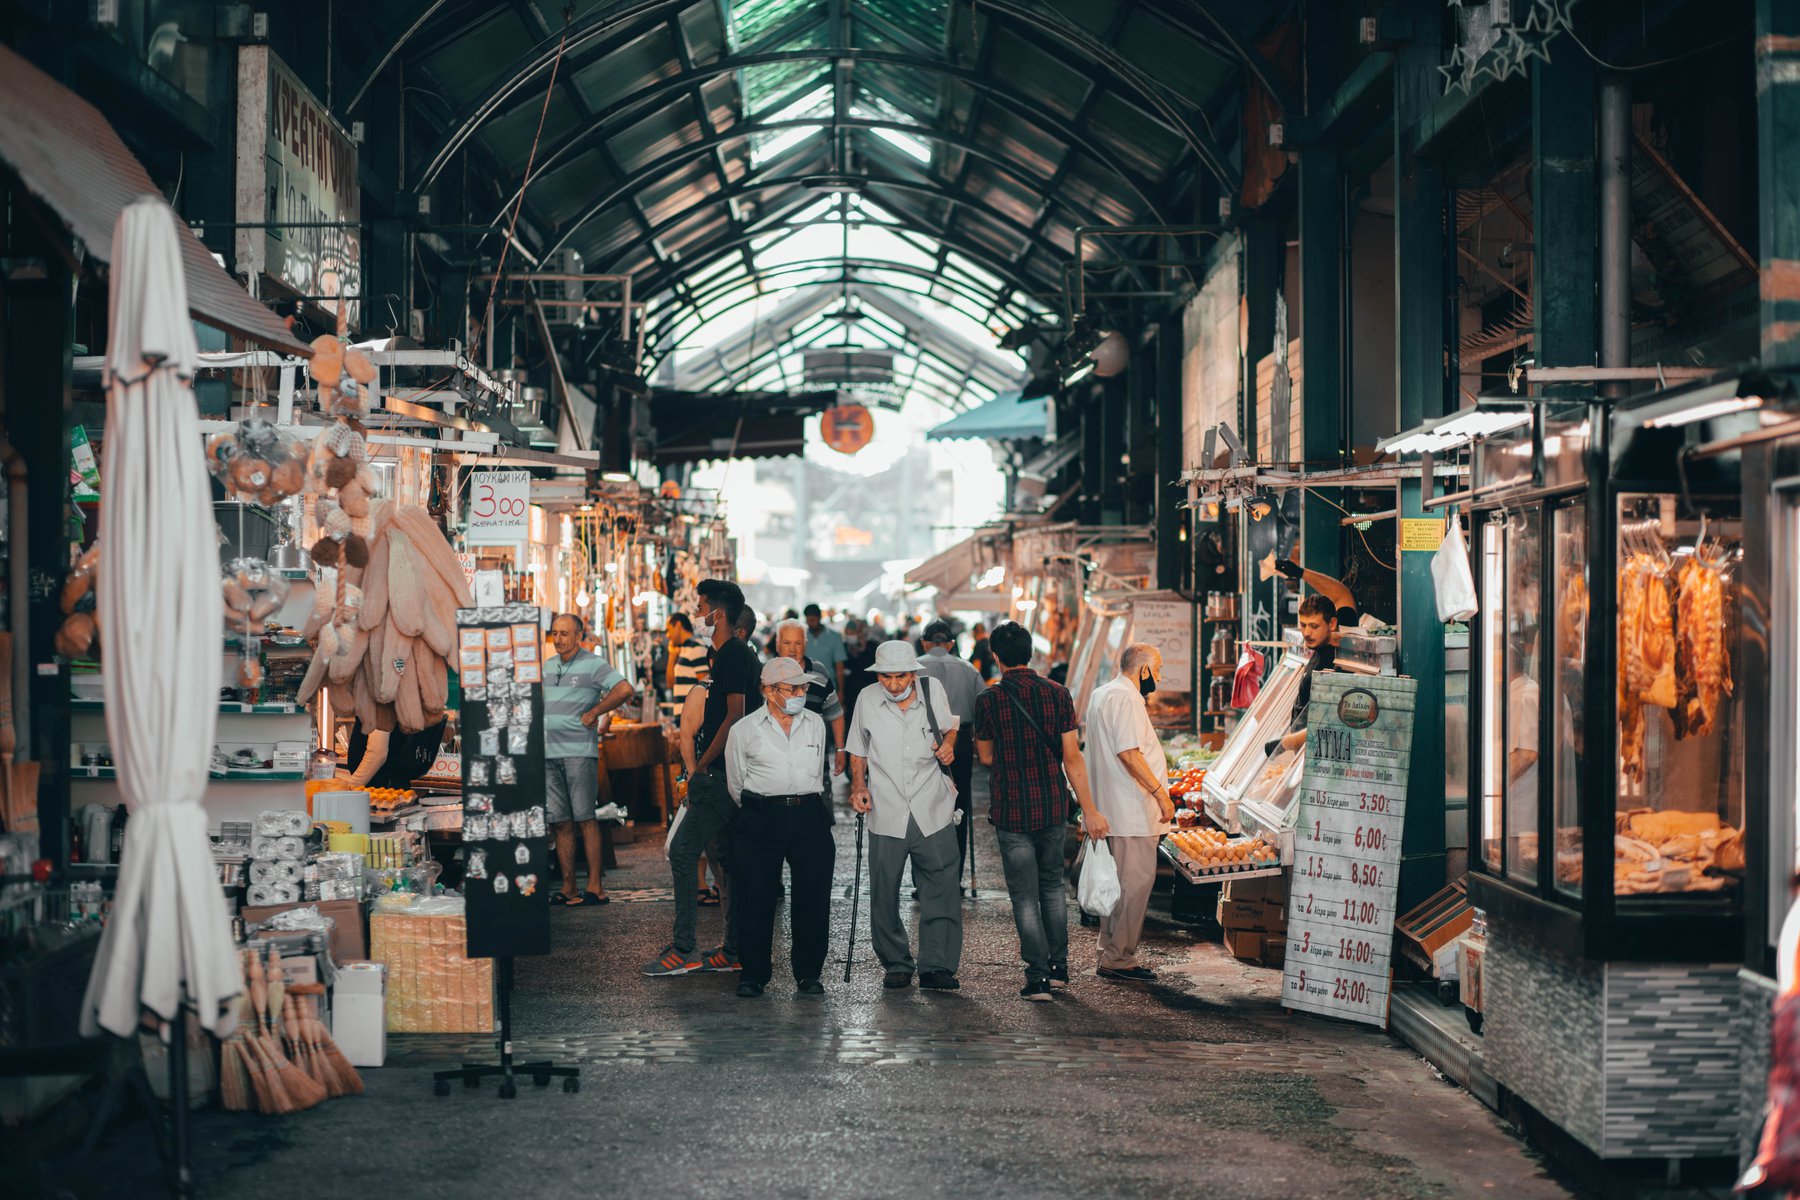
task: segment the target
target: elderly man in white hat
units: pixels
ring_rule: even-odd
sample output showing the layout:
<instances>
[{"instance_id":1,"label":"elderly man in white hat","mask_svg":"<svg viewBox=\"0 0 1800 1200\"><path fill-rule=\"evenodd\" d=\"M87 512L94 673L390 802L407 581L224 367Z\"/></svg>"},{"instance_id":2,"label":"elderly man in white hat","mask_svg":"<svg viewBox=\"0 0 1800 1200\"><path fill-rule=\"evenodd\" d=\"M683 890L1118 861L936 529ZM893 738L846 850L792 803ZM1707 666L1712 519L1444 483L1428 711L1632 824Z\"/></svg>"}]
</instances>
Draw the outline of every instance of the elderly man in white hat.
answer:
<instances>
[{"instance_id":1,"label":"elderly man in white hat","mask_svg":"<svg viewBox=\"0 0 1800 1200\"><path fill-rule=\"evenodd\" d=\"M773 931L783 860L792 874L790 963L801 994L822 994L821 974L827 951L831 884L835 855L830 816L822 791L826 739L823 720L805 707L809 687L825 681L790 658L780 656L761 667L762 706L731 727L724 752L727 790L741 810L733 826L738 947L742 972L736 995L747 999L762 995L771 977Z\"/></svg>"},{"instance_id":2,"label":"elderly man in white hat","mask_svg":"<svg viewBox=\"0 0 1800 1200\"><path fill-rule=\"evenodd\" d=\"M956 792L949 774L959 722L941 685L922 675L914 646L899 640L881 643L869 671L877 676L880 686L864 691L846 738L852 775L851 803L856 812L868 814L872 942L885 970L884 987L908 987L916 966L899 910L899 881L909 857L920 904L918 972L922 989L956 990L962 943L962 917L957 874L960 853L953 826Z\"/></svg>"}]
</instances>

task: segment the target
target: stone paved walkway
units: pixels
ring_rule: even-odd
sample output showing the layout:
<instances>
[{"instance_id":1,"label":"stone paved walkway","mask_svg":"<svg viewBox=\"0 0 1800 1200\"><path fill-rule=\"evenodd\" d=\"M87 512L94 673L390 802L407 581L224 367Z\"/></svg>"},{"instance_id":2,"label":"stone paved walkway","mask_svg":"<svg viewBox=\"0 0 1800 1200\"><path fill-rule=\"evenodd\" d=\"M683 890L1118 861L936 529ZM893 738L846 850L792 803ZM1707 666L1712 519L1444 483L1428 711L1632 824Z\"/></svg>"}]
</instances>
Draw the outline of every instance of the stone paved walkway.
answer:
<instances>
[{"instance_id":1,"label":"stone paved walkway","mask_svg":"<svg viewBox=\"0 0 1800 1200\"><path fill-rule=\"evenodd\" d=\"M666 940L673 910L659 841L621 849L621 870L607 881L619 901L596 910L553 910L553 955L519 961L515 1013L518 1054L580 1065L581 1092L524 1087L516 1100L500 1101L491 1085L434 1097L429 1070L494 1055L488 1038L394 1036L387 1068L366 1072L367 1094L286 1118L197 1113L195 1154L202 1196L267 1200L409 1195L507 1200L558 1196L681 1197L1270 1197L1501 1197L1536 1200L1569 1194L1489 1111L1383 1032L1287 1014L1278 1006L1279 974L1235 962L1216 944L1154 918L1143 956L1163 974L1155 986L1115 985L1093 977L1094 932L1071 921L1073 986L1050 1005L1022 1003L1016 939L1003 893L986 889L970 904L960 993L885 992L866 943L867 911L850 984L841 982L848 895L834 901L834 953L824 997L799 996L781 973L762 1000L738 1001L731 975L648 980L635 971ZM103 1155L69 1183L74 1197L155 1195L154 1157L141 1123L119 1129ZM981 881L999 883L992 829L979 828ZM847 894L854 825L838 825L841 892ZM702 938L718 936L719 909L702 910Z\"/></svg>"}]
</instances>

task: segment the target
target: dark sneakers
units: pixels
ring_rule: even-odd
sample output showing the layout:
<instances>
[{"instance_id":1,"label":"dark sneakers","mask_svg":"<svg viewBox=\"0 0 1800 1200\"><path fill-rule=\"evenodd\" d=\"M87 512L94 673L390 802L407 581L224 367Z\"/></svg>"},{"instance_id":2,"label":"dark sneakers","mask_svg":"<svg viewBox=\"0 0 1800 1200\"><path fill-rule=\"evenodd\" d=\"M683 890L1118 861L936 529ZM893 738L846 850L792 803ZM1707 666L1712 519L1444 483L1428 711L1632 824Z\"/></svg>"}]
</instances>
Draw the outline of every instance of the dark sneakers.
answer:
<instances>
[{"instance_id":1,"label":"dark sneakers","mask_svg":"<svg viewBox=\"0 0 1800 1200\"><path fill-rule=\"evenodd\" d=\"M1135 966L1130 968L1098 968L1096 973L1100 978L1128 982L1154 982L1158 977L1155 972L1142 966Z\"/></svg>"},{"instance_id":2,"label":"dark sneakers","mask_svg":"<svg viewBox=\"0 0 1800 1200\"><path fill-rule=\"evenodd\" d=\"M1052 1000L1052 990L1050 984L1046 982L1029 982L1018 992L1021 998L1028 1001L1047 1002Z\"/></svg>"},{"instance_id":3,"label":"dark sneakers","mask_svg":"<svg viewBox=\"0 0 1800 1200\"><path fill-rule=\"evenodd\" d=\"M912 980L912 972L900 970L890 970L885 973L883 981L884 988L893 989L902 989L908 987Z\"/></svg>"},{"instance_id":4,"label":"dark sneakers","mask_svg":"<svg viewBox=\"0 0 1800 1200\"><path fill-rule=\"evenodd\" d=\"M744 980L737 985L736 994L738 998L756 998L762 996L765 990L765 984Z\"/></svg>"},{"instance_id":5,"label":"dark sneakers","mask_svg":"<svg viewBox=\"0 0 1800 1200\"><path fill-rule=\"evenodd\" d=\"M723 973L741 970L741 964L736 953L727 953L721 945L702 954L697 969L702 972Z\"/></svg>"},{"instance_id":6,"label":"dark sneakers","mask_svg":"<svg viewBox=\"0 0 1800 1200\"><path fill-rule=\"evenodd\" d=\"M919 984L922 989L952 991L960 989L960 983L954 974L948 971L933 971L920 974Z\"/></svg>"},{"instance_id":7,"label":"dark sneakers","mask_svg":"<svg viewBox=\"0 0 1800 1200\"><path fill-rule=\"evenodd\" d=\"M1069 984L1069 972L1067 964L1054 964L1049 967L1049 984L1056 989L1066 989Z\"/></svg>"},{"instance_id":8,"label":"dark sneakers","mask_svg":"<svg viewBox=\"0 0 1800 1200\"><path fill-rule=\"evenodd\" d=\"M810 978L797 981L797 990L800 994L813 995L824 995L825 989L821 981L816 978Z\"/></svg>"},{"instance_id":9,"label":"dark sneakers","mask_svg":"<svg viewBox=\"0 0 1800 1200\"><path fill-rule=\"evenodd\" d=\"M640 967L642 974L653 977L676 976L693 972L701 968L701 960L696 954L677 950L673 945L666 945L659 953L658 957Z\"/></svg>"}]
</instances>

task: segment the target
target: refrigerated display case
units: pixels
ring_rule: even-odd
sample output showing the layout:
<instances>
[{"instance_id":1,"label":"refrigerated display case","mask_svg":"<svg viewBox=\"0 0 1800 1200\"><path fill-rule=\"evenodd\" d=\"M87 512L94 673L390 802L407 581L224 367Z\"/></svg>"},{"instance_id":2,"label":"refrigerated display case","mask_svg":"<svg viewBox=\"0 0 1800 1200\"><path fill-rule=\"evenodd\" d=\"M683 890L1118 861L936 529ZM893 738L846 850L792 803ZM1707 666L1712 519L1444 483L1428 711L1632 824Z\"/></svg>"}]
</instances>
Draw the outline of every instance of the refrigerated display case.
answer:
<instances>
[{"instance_id":1,"label":"refrigerated display case","mask_svg":"<svg viewBox=\"0 0 1800 1200\"><path fill-rule=\"evenodd\" d=\"M1279 750L1271 756L1266 745L1290 732L1295 702L1309 657L1307 651L1291 649L1281 655L1255 699L1227 739L1202 787L1203 810L1222 830L1259 836L1280 850L1282 863L1291 863L1293 850L1292 826L1304 763L1304 750Z\"/></svg>"}]
</instances>

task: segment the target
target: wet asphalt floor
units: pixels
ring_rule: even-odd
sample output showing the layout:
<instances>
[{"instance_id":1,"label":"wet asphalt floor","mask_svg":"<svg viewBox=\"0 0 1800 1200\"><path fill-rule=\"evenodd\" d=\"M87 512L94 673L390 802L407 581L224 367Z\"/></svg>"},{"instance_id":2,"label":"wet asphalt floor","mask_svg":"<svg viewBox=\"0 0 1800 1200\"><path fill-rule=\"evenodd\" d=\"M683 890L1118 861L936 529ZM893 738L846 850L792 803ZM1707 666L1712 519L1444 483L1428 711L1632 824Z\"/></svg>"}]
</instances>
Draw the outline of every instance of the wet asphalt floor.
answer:
<instances>
[{"instance_id":1,"label":"wet asphalt floor","mask_svg":"<svg viewBox=\"0 0 1800 1200\"><path fill-rule=\"evenodd\" d=\"M405 1195L510 1200L520 1197L1275 1197L1556 1197L1570 1194L1492 1113L1384 1032L1284 1013L1278 1002L1280 972L1237 963L1220 945L1167 921L1166 891L1153 906L1142 958L1162 974L1156 985L1108 983L1093 976L1094 931L1070 919L1073 985L1048 1005L1019 1000L1022 972L991 826L978 822L978 896L968 902L961 992L885 991L868 945L866 896L852 982L841 982L855 825L840 820L833 945L824 997L797 995L785 973L785 933L777 932L775 980L763 999L738 1000L731 974L645 979L636 969L667 940L673 911L660 839L621 848L605 908L553 911L553 954L519 961L515 1009L516 1054L581 1066L580 1093L523 1086L515 1100L500 1100L493 1084L434 1097L430 1070L494 1057L491 1037L391 1036L388 1067L364 1071L367 1093L284 1118L205 1111L194 1115L194 1157L199 1196L258 1200ZM144 1121L116 1127L101 1154L60 1177L64 1196L157 1196L157 1164ZM718 941L719 909L701 910L702 945Z\"/></svg>"}]
</instances>

